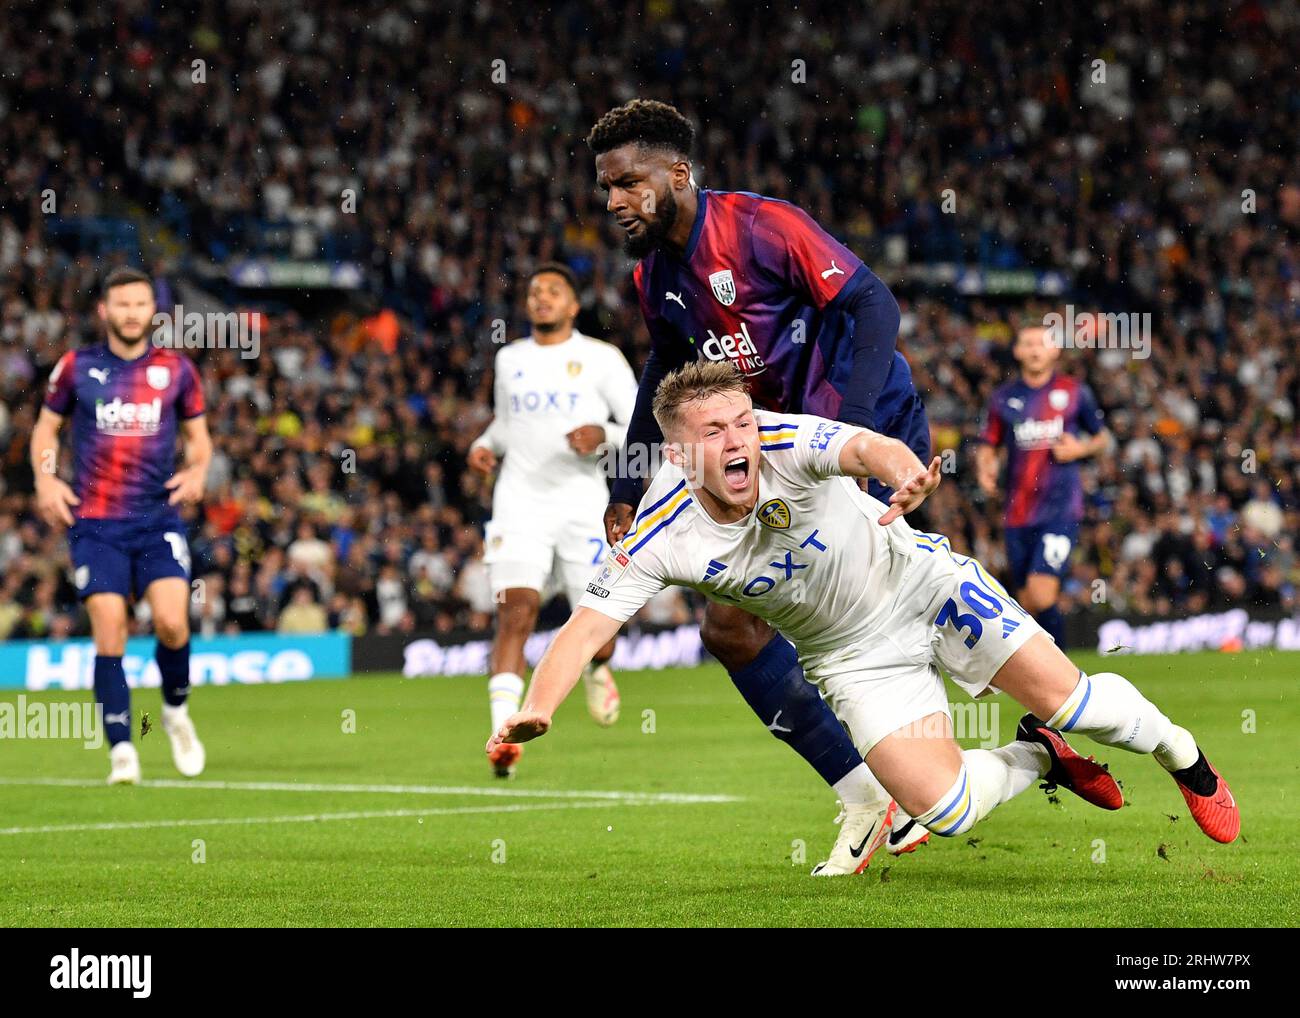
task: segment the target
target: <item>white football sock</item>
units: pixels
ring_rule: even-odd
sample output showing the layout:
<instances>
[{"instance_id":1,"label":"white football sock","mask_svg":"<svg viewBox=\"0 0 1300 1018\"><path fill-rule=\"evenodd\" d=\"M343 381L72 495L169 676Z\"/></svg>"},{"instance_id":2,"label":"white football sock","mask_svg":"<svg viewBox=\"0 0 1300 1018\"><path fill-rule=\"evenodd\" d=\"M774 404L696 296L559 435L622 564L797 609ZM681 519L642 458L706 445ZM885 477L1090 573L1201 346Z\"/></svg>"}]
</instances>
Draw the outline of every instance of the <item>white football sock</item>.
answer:
<instances>
[{"instance_id":1,"label":"white football sock","mask_svg":"<svg viewBox=\"0 0 1300 1018\"><path fill-rule=\"evenodd\" d=\"M524 680L515 673L503 672L491 676L488 687L492 725L492 733L496 732L510 716L518 711L525 685Z\"/></svg>"},{"instance_id":2,"label":"white football sock","mask_svg":"<svg viewBox=\"0 0 1300 1018\"><path fill-rule=\"evenodd\" d=\"M865 763L860 763L832 786L837 795L845 805L864 805L879 802L888 802L890 795L874 776Z\"/></svg>"},{"instance_id":3,"label":"white football sock","mask_svg":"<svg viewBox=\"0 0 1300 1018\"><path fill-rule=\"evenodd\" d=\"M1016 741L990 750L967 750L962 754L972 775L979 771L977 787L988 790L988 795L997 799L980 816L984 815L996 805L1009 800L1024 791L1044 775L1050 767L1050 755L1044 746L1034 743Z\"/></svg>"},{"instance_id":4,"label":"white football sock","mask_svg":"<svg viewBox=\"0 0 1300 1018\"><path fill-rule=\"evenodd\" d=\"M1171 723L1171 733L1153 752L1155 759L1168 771L1182 770L1193 765L1199 757L1199 750L1194 738L1189 731Z\"/></svg>"},{"instance_id":5,"label":"white football sock","mask_svg":"<svg viewBox=\"0 0 1300 1018\"><path fill-rule=\"evenodd\" d=\"M1172 722L1125 678L1115 673L1100 673L1092 676L1082 674L1076 688L1047 724L1064 732L1082 733L1100 743L1136 753L1152 753L1163 746L1165 759L1175 762L1175 769L1192 765L1198 756L1192 740L1188 759L1188 742L1178 735Z\"/></svg>"},{"instance_id":6,"label":"white football sock","mask_svg":"<svg viewBox=\"0 0 1300 1018\"><path fill-rule=\"evenodd\" d=\"M953 785L934 806L914 819L933 833L943 836L954 836L968 831L998 805L1021 793L1046 772L1050 762L1046 748L1019 741L991 750L966 750L962 753L964 764Z\"/></svg>"}]
</instances>

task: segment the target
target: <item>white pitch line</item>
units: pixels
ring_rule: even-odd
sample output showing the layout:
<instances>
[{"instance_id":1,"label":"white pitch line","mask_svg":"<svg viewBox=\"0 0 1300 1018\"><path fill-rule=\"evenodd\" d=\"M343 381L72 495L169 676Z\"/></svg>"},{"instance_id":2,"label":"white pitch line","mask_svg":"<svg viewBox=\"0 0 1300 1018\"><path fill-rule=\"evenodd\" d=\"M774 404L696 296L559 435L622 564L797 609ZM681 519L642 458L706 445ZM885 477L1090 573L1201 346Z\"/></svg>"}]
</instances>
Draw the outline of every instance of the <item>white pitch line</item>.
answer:
<instances>
[{"instance_id":1,"label":"white pitch line","mask_svg":"<svg viewBox=\"0 0 1300 1018\"><path fill-rule=\"evenodd\" d=\"M290 782L235 782L208 780L157 779L141 781L139 787L168 789L287 792L401 794L588 800L631 803L695 804L743 802L743 797L717 794L663 793L620 791L527 789L467 786L304 783ZM89 779L0 777L0 785L103 788L104 782Z\"/></svg>"},{"instance_id":2,"label":"white pitch line","mask_svg":"<svg viewBox=\"0 0 1300 1018\"><path fill-rule=\"evenodd\" d=\"M213 818L87 823L5 828L0 829L0 836L9 835L128 830L223 825L245 825L339 821L391 818L510 813L550 810L589 809L609 805L603 802L575 802L577 803L521 804L434 809L411 809L255 817ZM649 805L645 803L625 802L618 805Z\"/></svg>"}]
</instances>

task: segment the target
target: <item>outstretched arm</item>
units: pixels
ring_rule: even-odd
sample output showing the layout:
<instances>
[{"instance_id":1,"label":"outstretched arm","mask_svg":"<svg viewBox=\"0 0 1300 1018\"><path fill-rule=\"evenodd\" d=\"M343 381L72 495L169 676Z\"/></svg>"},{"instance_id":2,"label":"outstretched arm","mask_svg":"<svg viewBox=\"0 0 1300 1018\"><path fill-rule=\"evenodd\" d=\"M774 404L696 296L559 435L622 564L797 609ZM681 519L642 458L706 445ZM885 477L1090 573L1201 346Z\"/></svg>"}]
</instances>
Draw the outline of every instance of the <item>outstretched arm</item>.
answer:
<instances>
[{"instance_id":1,"label":"outstretched arm","mask_svg":"<svg viewBox=\"0 0 1300 1018\"><path fill-rule=\"evenodd\" d=\"M577 684L583 668L597 651L617 635L621 622L590 608L578 607L556 636L536 668L524 703L519 712L511 715L487 743L486 749L489 753L502 742L523 743L545 734L551 726L554 712Z\"/></svg>"},{"instance_id":2,"label":"outstretched arm","mask_svg":"<svg viewBox=\"0 0 1300 1018\"><path fill-rule=\"evenodd\" d=\"M923 466L913 451L901 441L870 431L862 431L843 444L839 456L839 468L842 475L856 477L873 477L896 489L890 499L890 507L878 522L885 526L918 507L940 484L940 457L934 457L928 467Z\"/></svg>"}]
</instances>

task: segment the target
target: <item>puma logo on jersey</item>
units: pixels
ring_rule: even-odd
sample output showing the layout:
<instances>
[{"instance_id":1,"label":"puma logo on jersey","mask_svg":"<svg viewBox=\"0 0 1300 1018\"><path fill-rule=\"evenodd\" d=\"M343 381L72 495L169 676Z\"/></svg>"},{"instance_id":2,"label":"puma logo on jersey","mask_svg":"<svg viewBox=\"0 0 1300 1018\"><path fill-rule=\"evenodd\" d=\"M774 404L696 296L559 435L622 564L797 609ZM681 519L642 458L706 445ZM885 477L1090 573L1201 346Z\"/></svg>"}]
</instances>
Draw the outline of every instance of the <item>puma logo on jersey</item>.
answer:
<instances>
[{"instance_id":1,"label":"puma logo on jersey","mask_svg":"<svg viewBox=\"0 0 1300 1018\"><path fill-rule=\"evenodd\" d=\"M88 375L97 381L102 385L107 383L109 376L109 369L89 368Z\"/></svg>"},{"instance_id":2,"label":"puma logo on jersey","mask_svg":"<svg viewBox=\"0 0 1300 1018\"><path fill-rule=\"evenodd\" d=\"M840 268L836 265L835 260L832 260L830 268L822 271L820 275L823 280L827 279L831 276L838 274L845 274L844 270Z\"/></svg>"},{"instance_id":3,"label":"puma logo on jersey","mask_svg":"<svg viewBox=\"0 0 1300 1018\"><path fill-rule=\"evenodd\" d=\"M685 310L684 302L682 298L682 294L674 294L670 292L665 292L665 300L671 300L676 302Z\"/></svg>"}]
</instances>

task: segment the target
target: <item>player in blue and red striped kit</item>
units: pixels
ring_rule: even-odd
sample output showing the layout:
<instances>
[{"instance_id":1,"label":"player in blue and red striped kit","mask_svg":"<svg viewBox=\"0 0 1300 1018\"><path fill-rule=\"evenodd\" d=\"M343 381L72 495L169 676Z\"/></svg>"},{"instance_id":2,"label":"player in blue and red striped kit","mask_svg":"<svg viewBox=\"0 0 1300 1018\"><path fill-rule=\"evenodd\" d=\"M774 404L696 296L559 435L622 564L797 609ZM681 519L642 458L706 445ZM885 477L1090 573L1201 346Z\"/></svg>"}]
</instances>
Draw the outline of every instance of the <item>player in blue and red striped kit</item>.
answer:
<instances>
[{"instance_id":1,"label":"player in blue and red striped kit","mask_svg":"<svg viewBox=\"0 0 1300 1018\"><path fill-rule=\"evenodd\" d=\"M652 344L625 442L625 463L643 462L663 437L649 410L656 387L669 372L693 360L731 361L745 377L755 405L774 411L815 414L870 428L905 442L925 464L930 458L930 428L906 361L894 348L900 319L897 303L887 287L853 253L793 204L751 193L697 188L690 163L694 126L673 107L656 101L634 100L602 116L587 139L596 158L597 184L608 193L608 208L624 232L626 253L641 259L633 275ZM724 665L739 691L767 728L806 758L846 805L839 840L821 875L861 872L871 856L861 851L889 800L840 724L805 677L791 644L744 608L709 603L700 632L705 647ZM606 518L607 538L614 545L636 527L654 526L654 505L636 515L644 477L616 477ZM890 850L906 851L929 835L901 822ZM887 500L890 491L874 482L870 492ZM829 443L833 429L819 438Z\"/></svg>"},{"instance_id":2,"label":"player in blue and red striped kit","mask_svg":"<svg viewBox=\"0 0 1300 1018\"><path fill-rule=\"evenodd\" d=\"M155 656L164 700L162 719L178 770L187 777L202 773L205 754L188 713L190 638L188 618L190 557L178 505L200 501L211 456L201 383L193 363L181 354L149 343L156 304L148 275L122 268L107 277L98 311L107 331L106 344L66 352L50 375L45 401L32 435L31 452L38 512L50 526L67 526L76 585L90 617L95 648L94 687L110 746L110 783L136 783L140 776L139 757L131 741L130 696L122 661L126 643L128 599L147 598L158 640ZM59 431L70 417L75 480L71 487L57 476ZM177 435L185 448L185 466L175 470Z\"/></svg>"},{"instance_id":3,"label":"player in blue and red striped kit","mask_svg":"<svg viewBox=\"0 0 1300 1018\"><path fill-rule=\"evenodd\" d=\"M1049 342L1043 326L1020 329L1012 352L1022 368L1019 377L997 388L990 399L976 457L978 484L989 495L998 493L998 449L1007 448L1007 491L1004 521L1010 588L1019 602L1059 644L1064 647L1062 617L1056 604L1077 536L1084 504L1078 462L1104 450L1110 441L1096 397L1086 384L1054 371L1061 349Z\"/></svg>"}]
</instances>

